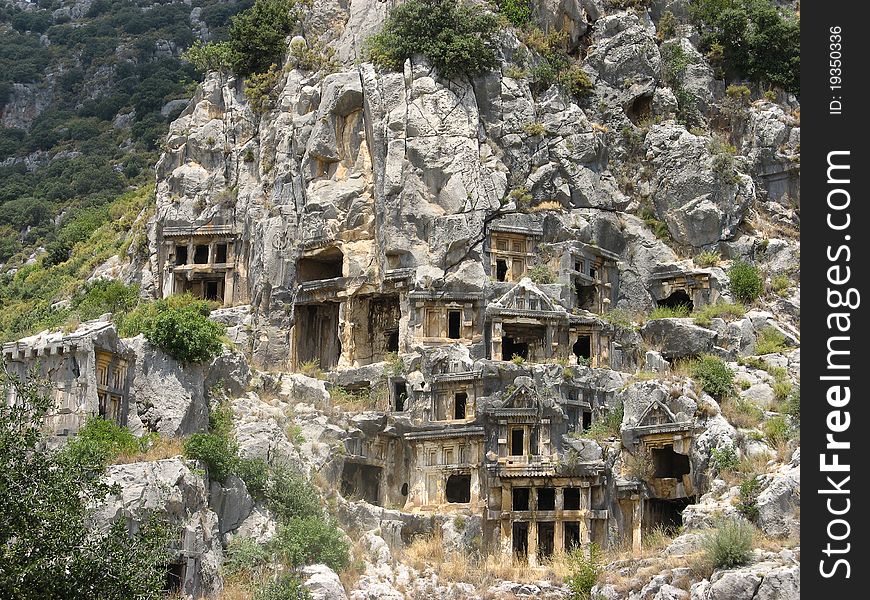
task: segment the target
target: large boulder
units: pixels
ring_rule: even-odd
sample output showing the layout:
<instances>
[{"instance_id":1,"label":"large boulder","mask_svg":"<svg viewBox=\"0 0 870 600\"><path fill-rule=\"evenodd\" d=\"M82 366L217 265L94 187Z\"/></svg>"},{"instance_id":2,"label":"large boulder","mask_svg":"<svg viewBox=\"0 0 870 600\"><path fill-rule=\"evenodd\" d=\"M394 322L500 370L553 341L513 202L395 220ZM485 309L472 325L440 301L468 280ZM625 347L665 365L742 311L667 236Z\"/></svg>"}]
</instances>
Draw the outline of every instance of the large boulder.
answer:
<instances>
[{"instance_id":1,"label":"large boulder","mask_svg":"<svg viewBox=\"0 0 870 600\"><path fill-rule=\"evenodd\" d=\"M208 423L208 401L205 391L205 368L199 364L182 364L153 345L140 335L129 340L129 345L135 354L135 368L130 389L131 427L134 431L142 428L168 436L181 436L207 429Z\"/></svg>"},{"instance_id":2,"label":"large boulder","mask_svg":"<svg viewBox=\"0 0 870 600\"><path fill-rule=\"evenodd\" d=\"M716 147L710 138L689 133L684 127L672 122L652 126L645 139L646 157L653 171L652 198L657 217L666 223L670 233L678 243L696 247L703 247L734 237L740 224L755 198L755 187L751 178L738 170L738 160L724 149Z\"/></svg>"},{"instance_id":3,"label":"large boulder","mask_svg":"<svg viewBox=\"0 0 870 600\"><path fill-rule=\"evenodd\" d=\"M302 570L302 575L304 580L304 584L310 593L312 600L346 600L347 598L344 588L337 574L327 566L322 564L305 566Z\"/></svg>"},{"instance_id":4,"label":"large boulder","mask_svg":"<svg viewBox=\"0 0 870 600\"><path fill-rule=\"evenodd\" d=\"M641 329L641 334L645 342L657 350L668 361L681 358L692 357L711 352L719 335L713 330L695 325L690 318L666 318L647 321Z\"/></svg>"}]
</instances>

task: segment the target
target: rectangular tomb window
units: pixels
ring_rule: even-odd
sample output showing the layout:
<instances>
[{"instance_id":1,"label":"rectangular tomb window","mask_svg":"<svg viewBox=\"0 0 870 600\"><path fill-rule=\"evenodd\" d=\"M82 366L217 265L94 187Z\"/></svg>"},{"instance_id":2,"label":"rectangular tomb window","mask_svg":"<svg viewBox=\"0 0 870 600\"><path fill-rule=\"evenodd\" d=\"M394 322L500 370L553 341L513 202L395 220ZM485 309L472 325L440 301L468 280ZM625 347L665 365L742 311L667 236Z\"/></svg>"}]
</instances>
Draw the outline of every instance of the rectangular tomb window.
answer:
<instances>
[{"instance_id":1,"label":"rectangular tomb window","mask_svg":"<svg viewBox=\"0 0 870 600\"><path fill-rule=\"evenodd\" d=\"M221 292L222 282L216 280L204 281L204 300L218 301L221 300L222 293Z\"/></svg>"},{"instance_id":2,"label":"rectangular tomb window","mask_svg":"<svg viewBox=\"0 0 870 600\"><path fill-rule=\"evenodd\" d=\"M555 488L540 488L537 490L538 510L547 511L555 510Z\"/></svg>"},{"instance_id":3,"label":"rectangular tomb window","mask_svg":"<svg viewBox=\"0 0 870 600\"><path fill-rule=\"evenodd\" d=\"M512 546L514 554L521 560L526 560L528 553L528 540L529 524L524 522L513 523L512 530Z\"/></svg>"},{"instance_id":4,"label":"rectangular tomb window","mask_svg":"<svg viewBox=\"0 0 870 600\"><path fill-rule=\"evenodd\" d=\"M454 397L454 419L465 419L466 417L467 393L463 392L457 392Z\"/></svg>"},{"instance_id":5,"label":"rectangular tomb window","mask_svg":"<svg viewBox=\"0 0 870 600\"><path fill-rule=\"evenodd\" d=\"M471 476L468 474L453 474L447 478L445 493L447 502L452 503L466 503L470 502L471 493Z\"/></svg>"},{"instance_id":6,"label":"rectangular tomb window","mask_svg":"<svg viewBox=\"0 0 870 600\"><path fill-rule=\"evenodd\" d=\"M521 428L516 428L511 431L511 456L522 456L524 453L524 437L525 431Z\"/></svg>"},{"instance_id":7,"label":"rectangular tomb window","mask_svg":"<svg viewBox=\"0 0 870 600\"><path fill-rule=\"evenodd\" d=\"M507 261L502 259L496 260L496 277L497 281L502 282L506 281L507 273L508 272Z\"/></svg>"},{"instance_id":8,"label":"rectangular tomb window","mask_svg":"<svg viewBox=\"0 0 870 600\"><path fill-rule=\"evenodd\" d=\"M209 256L209 246L204 244L200 244L195 246L194 257L194 264L208 264Z\"/></svg>"},{"instance_id":9,"label":"rectangular tomb window","mask_svg":"<svg viewBox=\"0 0 870 600\"><path fill-rule=\"evenodd\" d=\"M529 509L530 488L520 487L512 488L512 511L528 511Z\"/></svg>"},{"instance_id":10,"label":"rectangular tomb window","mask_svg":"<svg viewBox=\"0 0 870 600\"><path fill-rule=\"evenodd\" d=\"M461 335L461 311L456 310L448 311L448 338L453 339L460 339Z\"/></svg>"},{"instance_id":11,"label":"rectangular tomb window","mask_svg":"<svg viewBox=\"0 0 870 600\"><path fill-rule=\"evenodd\" d=\"M538 550L537 554L539 558L547 558L553 555L554 551L554 537L555 530L553 522L538 522L537 526L538 540Z\"/></svg>"},{"instance_id":12,"label":"rectangular tomb window","mask_svg":"<svg viewBox=\"0 0 870 600\"><path fill-rule=\"evenodd\" d=\"M582 416L582 427L584 431L588 430L592 424L592 411L583 411Z\"/></svg>"},{"instance_id":13,"label":"rectangular tomb window","mask_svg":"<svg viewBox=\"0 0 870 600\"><path fill-rule=\"evenodd\" d=\"M227 263L227 249L228 247L226 243L220 243L215 246L215 263Z\"/></svg>"},{"instance_id":14,"label":"rectangular tomb window","mask_svg":"<svg viewBox=\"0 0 870 600\"><path fill-rule=\"evenodd\" d=\"M519 281L523 276L525 272L524 262L523 260L514 258L512 261L512 281Z\"/></svg>"},{"instance_id":15,"label":"rectangular tomb window","mask_svg":"<svg viewBox=\"0 0 870 600\"><path fill-rule=\"evenodd\" d=\"M444 449L444 454L445 458L444 462L449 465L454 463L454 449L451 447Z\"/></svg>"},{"instance_id":16,"label":"rectangular tomb window","mask_svg":"<svg viewBox=\"0 0 870 600\"><path fill-rule=\"evenodd\" d=\"M187 264L188 260L188 247L185 245L179 245L175 247L175 265L183 265Z\"/></svg>"},{"instance_id":17,"label":"rectangular tomb window","mask_svg":"<svg viewBox=\"0 0 870 600\"><path fill-rule=\"evenodd\" d=\"M397 412L404 412L407 398L406 384L403 380L399 382L394 382L394 399L395 397L394 410Z\"/></svg>"},{"instance_id":18,"label":"rectangular tomb window","mask_svg":"<svg viewBox=\"0 0 870 600\"><path fill-rule=\"evenodd\" d=\"M576 547L580 546L581 542L580 533L580 523L575 521L569 521L564 523L564 547L566 551L569 551Z\"/></svg>"},{"instance_id":19,"label":"rectangular tomb window","mask_svg":"<svg viewBox=\"0 0 870 600\"><path fill-rule=\"evenodd\" d=\"M580 510L580 488L563 488L563 510Z\"/></svg>"}]
</instances>

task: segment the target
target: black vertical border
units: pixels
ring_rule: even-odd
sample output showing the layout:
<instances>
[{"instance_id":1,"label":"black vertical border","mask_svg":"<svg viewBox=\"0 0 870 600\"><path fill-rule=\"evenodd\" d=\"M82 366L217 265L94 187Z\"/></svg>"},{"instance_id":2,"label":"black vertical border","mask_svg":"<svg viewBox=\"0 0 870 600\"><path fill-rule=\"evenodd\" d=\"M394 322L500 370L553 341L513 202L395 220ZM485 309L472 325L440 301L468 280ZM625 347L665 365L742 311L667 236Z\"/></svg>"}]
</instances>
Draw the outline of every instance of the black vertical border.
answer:
<instances>
[{"instance_id":1,"label":"black vertical border","mask_svg":"<svg viewBox=\"0 0 870 600\"><path fill-rule=\"evenodd\" d=\"M866 362L870 356L870 340L867 336L865 311L870 310L870 269L870 219L865 205L869 200L866 181L870 176L870 166L867 162L867 123L870 118L863 93L870 70L870 33L865 26L866 4L861 2L805 0L801 5L801 274L802 315L801 324L802 449L801 456L801 583L804 598L867 598L867 549L870 545L866 523L870 509L867 490L870 486L870 419L866 405ZM851 401L840 410L848 411L852 423L846 432L836 434L836 439L850 442L850 449L838 452L840 463L850 464L849 481L843 486L841 473L822 473L819 456L833 451L826 448L830 407L826 395L831 382L819 379L827 374L828 338L832 335L849 335L850 369L836 374L850 374ZM829 289L837 289L828 282L829 251L833 253L843 244L851 248L851 262L837 261L852 268L850 282L838 288L856 287L861 295L861 305L855 309L829 307L827 297ZM852 223L847 230L835 231L828 227L828 193L835 188L847 189L851 199L848 210ZM828 154L833 151L849 151L850 181L847 185L828 184ZM841 28L842 90L831 89L831 53L835 26ZM828 315L842 311L851 312L851 332L846 334L828 330ZM831 520L841 518L849 522L849 537L840 541L830 539L828 529ZM826 477L830 476L850 494L830 494L821 492L832 487ZM832 577L823 577L822 570L830 573L838 557L848 561L851 572L847 579L845 565L840 564ZM850 510L842 516L831 515L827 502L832 499L834 509L842 509L848 497ZM848 529L840 522L832 526L831 533L840 538ZM841 100L843 114L831 114L830 101ZM842 554L826 553L829 542L832 549L849 551ZM833 216L842 221L844 210Z\"/></svg>"}]
</instances>

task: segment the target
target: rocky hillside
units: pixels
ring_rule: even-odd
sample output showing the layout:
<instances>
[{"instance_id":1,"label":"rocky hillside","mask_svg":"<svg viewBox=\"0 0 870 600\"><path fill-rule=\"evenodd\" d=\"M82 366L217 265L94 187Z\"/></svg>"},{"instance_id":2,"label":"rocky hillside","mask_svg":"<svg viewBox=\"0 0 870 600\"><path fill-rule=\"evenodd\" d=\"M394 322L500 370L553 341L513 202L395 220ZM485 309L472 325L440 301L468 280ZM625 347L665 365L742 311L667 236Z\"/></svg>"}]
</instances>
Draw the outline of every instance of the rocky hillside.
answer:
<instances>
[{"instance_id":1,"label":"rocky hillside","mask_svg":"<svg viewBox=\"0 0 870 600\"><path fill-rule=\"evenodd\" d=\"M96 205L108 212L61 253L38 251L5 265L1 291L20 316L2 317L7 339L66 324L4 345L4 360L24 376L37 356L44 374L57 384L59 406L47 416L54 441L89 439L95 413L136 435L142 447L107 461L107 481L121 485L100 504L96 522L142 523L148 513L180 530L166 575L166 591L188 597L349 599L412 598L593 598L613 600L792 600L800 597L800 272L800 106L796 91L798 13L792 4L746 1L551 1L353 0L349 2L260 0L255 3L94 4L6 10L4 23L20 42L52 52L62 36L91 26L121 37L114 56L147 45L154 57L137 59L143 74L164 59L189 75L206 72L181 110L182 78L153 103L136 104L150 87L143 78L123 103L129 119L98 135L116 153L142 143L136 128L148 110L171 120L156 167L156 184L114 198L134 177L121 181ZM60 75L39 64L28 82L10 87L3 114L6 139L31 140L48 112L34 98L58 98ZM67 159L54 146L5 159L25 178ZM59 216L31 241L62 239L71 222ZM119 63L113 63L99 97L117 95ZM83 52L75 68L88 78L97 78ZM65 123L102 119L58 110ZM719 21L725 9L744 28L730 29ZM83 87L70 96L86 111Z\"/></svg>"}]
</instances>

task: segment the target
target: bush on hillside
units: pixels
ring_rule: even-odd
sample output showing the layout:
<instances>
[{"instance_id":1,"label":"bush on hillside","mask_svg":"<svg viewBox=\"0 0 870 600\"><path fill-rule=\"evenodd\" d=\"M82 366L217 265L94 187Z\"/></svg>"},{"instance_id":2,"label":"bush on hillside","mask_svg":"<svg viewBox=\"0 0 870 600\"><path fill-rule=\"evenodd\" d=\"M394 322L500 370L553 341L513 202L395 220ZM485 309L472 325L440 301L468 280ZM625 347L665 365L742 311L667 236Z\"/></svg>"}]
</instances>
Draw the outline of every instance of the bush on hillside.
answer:
<instances>
[{"instance_id":1,"label":"bush on hillside","mask_svg":"<svg viewBox=\"0 0 870 600\"><path fill-rule=\"evenodd\" d=\"M416 54L421 54L427 58L443 77L452 77L462 74L475 75L489 70L496 66L495 37L499 27L497 16L478 7L463 6L456 0L409 0L392 9L381 32L371 37L369 41L370 59L377 65L398 71L407 59Z\"/></svg>"},{"instance_id":2,"label":"bush on hillside","mask_svg":"<svg viewBox=\"0 0 870 600\"><path fill-rule=\"evenodd\" d=\"M755 530L750 523L740 518L726 518L717 522L715 530L705 536L703 543L703 548L707 559L714 569L726 569L743 565L749 562L754 544Z\"/></svg>"},{"instance_id":3,"label":"bush on hillside","mask_svg":"<svg viewBox=\"0 0 870 600\"><path fill-rule=\"evenodd\" d=\"M717 400L721 400L728 397L733 390L734 373L725 363L722 359L712 355L703 355L695 365L693 369L693 377L699 381L702 386L702 390Z\"/></svg>"},{"instance_id":4,"label":"bush on hillside","mask_svg":"<svg viewBox=\"0 0 870 600\"><path fill-rule=\"evenodd\" d=\"M735 299L744 304L750 304L764 292L764 282L759 268L746 262L739 261L734 263L728 272L730 290Z\"/></svg>"}]
</instances>

